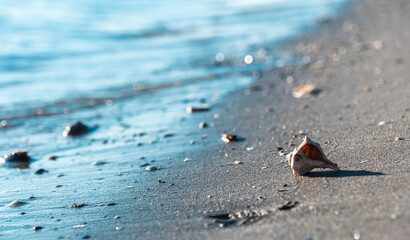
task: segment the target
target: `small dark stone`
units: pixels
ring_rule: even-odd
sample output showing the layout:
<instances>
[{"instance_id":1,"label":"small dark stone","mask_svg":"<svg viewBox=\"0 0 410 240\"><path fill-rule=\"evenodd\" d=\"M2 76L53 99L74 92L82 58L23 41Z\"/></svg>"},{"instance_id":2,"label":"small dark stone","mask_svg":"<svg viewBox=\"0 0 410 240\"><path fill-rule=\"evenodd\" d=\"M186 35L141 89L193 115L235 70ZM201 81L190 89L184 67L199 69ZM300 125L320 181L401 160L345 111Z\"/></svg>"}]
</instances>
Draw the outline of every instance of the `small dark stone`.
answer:
<instances>
[{"instance_id":1,"label":"small dark stone","mask_svg":"<svg viewBox=\"0 0 410 240\"><path fill-rule=\"evenodd\" d=\"M282 151L284 149L281 147L277 147L277 151Z\"/></svg>"},{"instance_id":2,"label":"small dark stone","mask_svg":"<svg viewBox=\"0 0 410 240\"><path fill-rule=\"evenodd\" d=\"M164 138L168 138L173 136L176 134L170 133L167 134L166 135L165 133Z\"/></svg>"},{"instance_id":3,"label":"small dark stone","mask_svg":"<svg viewBox=\"0 0 410 240\"><path fill-rule=\"evenodd\" d=\"M89 235L87 235L82 238L84 239L88 239L92 237Z\"/></svg>"},{"instance_id":4,"label":"small dark stone","mask_svg":"<svg viewBox=\"0 0 410 240\"><path fill-rule=\"evenodd\" d=\"M208 126L208 124L204 121L203 121L199 123L199 128L207 128Z\"/></svg>"},{"instance_id":5,"label":"small dark stone","mask_svg":"<svg viewBox=\"0 0 410 240\"><path fill-rule=\"evenodd\" d=\"M112 206L116 205L116 203L108 203L107 206Z\"/></svg>"},{"instance_id":6,"label":"small dark stone","mask_svg":"<svg viewBox=\"0 0 410 240\"><path fill-rule=\"evenodd\" d=\"M0 157L0 165L4 163L6 167L17 168L28 168L30 163L31 157L29 156L27 151L23 150L16 150L11 153L11 154L6 155L5 154L3 158Z\"/></svg>"},{"instance_id":7,"label":"small dark stone","mask_svg":"<svg viewBox=\"0 0 410 240\"><path fill-rule=\"evenodd\" d=\"M40 175L45 173L49 171L46 170L41 168L42 169L39 169L34 173Z\"/></svg>"},{"instance_id":8,"label":"small dark stone","mask_svg":"<svg viewBox=\"0 0 410 240\"><path fill-rule=\"evenodd\" d=\"M40 230L44 227L39 226L35 226L32 228L36 231Z\"/></svg>"},{"instance_id":9,"label":"small dark stone","mask_svg":"<svg viewBox=\"0 0 410 240\"><path fill-rule=\"evenodd\" d=\"M159 170L159 168L154 166L148 166L146 169L146 171L150 171L148 172Z\"/></svg>"},{"instance_id":10,"label":"small dark stone","mask_svg":"<svg viewBox=\"0 0 410 240\"><path fill-rule=\"evenodd\" d=\"M51 156L50 155L49 160L56 160L57 158L57 156Z\"/></svg>"},{"instance_id":11,"label":"small dark stone","mask_svg":"<svg viewBox=\"0 0 410 240\"><path fill-rule=\"evenodd\" d=\"M69 126L68 125L63 133L63 136L79 137L80 136L87 134L91 129L86 125L79 121L78 121Z\"/></svg>"},{"instance_id":12,"label":"small dark stone","mask_svg":"<svg viewBox=\"0 0 410 240\"><path fill-rule=\"evenodd\" d=\"M278 209L281 210L289 210L297 205L299 203L296 201L289 201L285 203L278 206Z\"/></svg>"}]
</instances>

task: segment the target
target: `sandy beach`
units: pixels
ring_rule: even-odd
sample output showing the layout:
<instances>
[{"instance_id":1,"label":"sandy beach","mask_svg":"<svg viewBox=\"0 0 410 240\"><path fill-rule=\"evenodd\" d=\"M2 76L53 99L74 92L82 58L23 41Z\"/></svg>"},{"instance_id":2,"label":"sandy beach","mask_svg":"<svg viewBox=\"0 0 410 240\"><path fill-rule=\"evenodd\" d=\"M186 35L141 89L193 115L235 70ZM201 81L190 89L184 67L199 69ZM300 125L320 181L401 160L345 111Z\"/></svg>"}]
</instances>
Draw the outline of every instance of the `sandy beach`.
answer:
<instances>
[{"instance_id":1,"label":"sandy beach","mask_svg":"<svg viewBox=\"0 0 410 240\"><path fill-rule=\"evenodd\" d=\"M410 37L410 33L405 30L410 20L409 15L410 6L404 1L387 2L375 0L357 2L350 5L341 19L324 21L317 31L284 46L280 51L309 59L308 63L263 72L258 84L230 96L212 112L197 114L198 121L203 120L215 122L216 127L212 129L215 145L197 154L187 163L181 161L162 171L155 172L152 179L160 178L172 183L171 187L155 184L140 203L151 210L147 212L131 212L124 218L122 231L101 231L96 237L195 239L406 239L409 234L409 173L408 160L410 139L409 129L410 83L407 75L410 61L410 47L406 44ZM302 142L305 134L321 144L329 159L337 163L342 171L316 170L306 176L293 176L286 158L280 155L278 149L282 148L288 153ZM312 82L321 90L319 94L305 98L294 98L291 93L293 88ZM226 144L218 139L218 133L238 133L245 141ZM297 205L289 210L279 210L278 206L288 201L297 201ZM212 119L215 113L219 114L219 119Z\"/></svg>"},{"instance_id":2,"label":"sandy beach","mask_svg":"<svg viewBox=\"0 0 410 240\"><path fill-rule=\"evenodd\" d=\"M86 154L71 153L61 157L74 158L69 164L84 169L62 179L62 190L73 194L58 193L58 189L47 196L41 196L47 187L52 188L60 182L45 178L35 180L39 188L32 190L37 199L28 200L27 208L16 210L16 216L23 212L31 222L15 239L289 239L407 239L410 234L410 166L410 82L409 77L410 49L409 43L410 5L407 1L364 0L350 3L337 19L323 19L317 23L317 28L304 36L282 43L276 53L296 58L298 63L283 66L278 61L278 67L255 73L259 80L248 88L228 94L208 111L184 115L184 119L199 123L205 120L211 128L186 127L183 121L169 129L158 129L160 145L170 137L168 148L174 149L171 154L159 155L156 144L147 146L144 156L133 156L134 145L121 146L123 139L111 148L98 150L92 158ZM306 136L319 143L330 160L338 164L341 171L335 172L329 169L316 169L304 176L294 176L285 156L300 144ZM312 83L316 89L313 94L300 98L291 95L295 88ZM244 140L225 144L220 138L223 133L236 134ZM156 171L145 171L146 166L140 167L141 161L161 168ZM90 180L80 183L70 180L87 173ZM68 208L71 203L80 203L87 198L86 207ZM7 232L0 233L0 239L10 239ZM32 222L43 228L34 232ZM15 199L5 198L1 201L4 205ZM73 144L92 145L91 140ZM95 168L105 169L103 178ZM54 168L65 165L57 160ZM188 152L181 144L192 146ZM9 215L1 219L7 221L14 216ZM162 163L150 159L166 159ZM144 143L151 140L142 136ZM282 206L290 201L289 208ZM27 192L17 194L27 197ZM90 165L97 160L102 162Z\"/></svg>"}]
</instances>

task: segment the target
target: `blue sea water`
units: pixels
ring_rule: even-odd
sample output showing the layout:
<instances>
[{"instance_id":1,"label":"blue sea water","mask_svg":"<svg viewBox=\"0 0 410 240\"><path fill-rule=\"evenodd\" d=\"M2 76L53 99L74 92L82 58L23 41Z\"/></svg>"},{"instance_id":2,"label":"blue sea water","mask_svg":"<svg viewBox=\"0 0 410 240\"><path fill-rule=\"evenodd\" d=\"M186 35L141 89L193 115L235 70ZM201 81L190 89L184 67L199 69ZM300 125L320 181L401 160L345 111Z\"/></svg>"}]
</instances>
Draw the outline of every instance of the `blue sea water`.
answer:
<instances>
[{"instance_id":1,"label":"blue sea water","mask_svg":"<svg viewBox=\"0 0 410 240\"><path fill-rule=\"evenodd\" d=\"M119 92L129 90L138 86L149 86L198 78L207 78L211 75L233 76L240 78L250 72L274 67L277 60L287 56L279 56L271 52L277 42L297 34L313 26L318 19L334 16L345 0L314 0L310 1L264 0L209 0L193 1L173 0L140 1L76 0L69 1L53 0L2 0L0 7L0 115L4 118L27 114L30 108L42 108L62 100L86 97L118 97ZM236 87L248 84L250 80L238 80L232 81L228 79L225 85ZM200 90L211 92L225 92L204 85ZM251 55L253 60L252 64L244 64L245 55ZM224 77L218 77L218 82L226 81Z\"/></svg>"},{"instance_id":2,"label":"blue sea water","mask_svg":"<svg viewBox=\"0 0 410 240\"><path fill-rule=\"evenodd\" d=\"M0 0L0 155L6 154L15 149L28 149L34 160L30 169L16 172L15 169L0 168L0 208L4 213L2 219L13 219L8 223L0 224L5 230L5 234L15 234L19 229L26 228L50 210L50 202L44 201L36 208L44 210L23 219L16 212L4 206L11 201L31 195L53 195L55 199L71 199L63 189L61 195L49 190L51 177L58 173L75 176L75 182L71 177L72 190L85 198L88 192L78 184L91 181L100 174L115 174L119 171L129 171L129 167L115 164L126 159L134 159L136 164L180 151L191 146L185 138L176 138L173 143L164 144L163 134L183 132L191 122L184 108L190 104L215 104L230 92L252 84L258 77L260 72L272 69L281 64L290 64L296 60L276 50L278 43L307 32L316 26L318 20L335 17L348 0L203 0L195 1L173 0L140 1L120 0ZM101 127L83 139L66 139L61 134L65 126L76 120L81 120L91 125L97 124ZM49 169L50 177L39 178L32 173L39 168ZM115 165L96 170L93 161L106 161ZM52 163L47 158L51 155L59 156L58 161ZM135 133L146 133L136 138ZM53 176L52 185L57 184ZM31 185L35 180L37 187Z\"/></svg>"}]
</instances>

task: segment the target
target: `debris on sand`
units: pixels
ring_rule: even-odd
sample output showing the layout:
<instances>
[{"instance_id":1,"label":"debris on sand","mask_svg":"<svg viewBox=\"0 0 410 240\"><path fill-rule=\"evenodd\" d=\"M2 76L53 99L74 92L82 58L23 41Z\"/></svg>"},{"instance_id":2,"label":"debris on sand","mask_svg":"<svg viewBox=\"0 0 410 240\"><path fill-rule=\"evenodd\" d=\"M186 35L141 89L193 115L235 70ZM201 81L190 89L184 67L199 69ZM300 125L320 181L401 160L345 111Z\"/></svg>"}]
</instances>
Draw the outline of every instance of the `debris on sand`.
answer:
<instances>
[{"instance_id":1,"label":"debris on sand","mask_svg":"<svg viewBox=\"0 0 410 240\"><path fill-rule=\"evenodd\" d=\"M159 170L159 167L152 166L148 166L145 170L149 172Z\"/></svg>"},{"instance_id":2,"label":"debris on sand","mask_svg":"<svg viewBox=\"0 0 410 240\"><path fill-rule=\"evenodd\" d=\"M218 224L221 227L225 227L235 225L241 226L242 225L247 225L254 222L267 215L269 212L265 210L244 210L239 212L231 213L224 213L214 214L208 215L208 217L214 219L213 222Z\"/></svg>"},{"instance_id":3,"label":"debris on sand","mask_svg":"<svg viewBox=\"0 0 410 240\"><path fill-rule=\"evenodd\" d=\"M303 175L315 168L330 168L336 171L340 170L336 164L328 160L324 153L319 144L313 141L306 136L304 140L299 147L294 149L294 151L286 156L290 165L294 175Z\"/></svg>"},{"instance_id":4,"label":"debris on sand","mask_svg":"<svg viewBox=\"0 0 410 240\"><path fill-rule=\"evenodd\" d=\"M279 210L289 210L296 206L299 203L296 201L289 201L283 204L281 204L277 207L278 209Z\"/></svg>"},{"instance_id":5,"label":"debris on sand","mask_svg":"<svg viewBox=\"0 0 410 240\"><path fill-rule=\"evenodd\" d=\"M204 121L203 121L199 123L199 128L203 129L201 128L207 128L208 126L208 124Z\"/></svg>"},{"instance_id":6,"label":"debris on sand","mask_svg":"<svg viewBox=\"0 0 410 240\"><path fill-rule=\"evenodd\" d=\"M64 138L65 137L69 136L73 137L77 137L82 136L90 132L93 128L91 128L79 121L78 121L74 123L66 127L66 128L63 133Z\"/></svg>"},{"instance_id":7,"label":"debris on sand","mask_svg":"<svg viewBox=\"0 0 410 240\"><path fill-rule=\"evenodd\" d=\"M242 164L242 162L237 160L238 161L234 161L234 164L237 165Z\"/></svg>"},{"instance_id":8,"label":"debris on sand","mask_svg":"<svg viewBox=\"0 0 410 240\"><path fill-rule=\"evenodd\" d=\"M34 225L33 230L37 231L42 229L44 227L39 226L35 226Z\"/></svg>"},{"instance_id":9,"label":"debris on sand","mask_svg":"<svg viewBox=\"0 0 410 240\"><path fill-rule=\"evenodd\" d=\"M77 229L75 228L84 228L88 226L84 224L81 225L75 225L71 228Z\"/></svg>"},{"instance_id":10,"label":"debris on sand","mask_svg":"<svg viewBox=\"0 0 410 240\"><path fill-rule=\"evenodd\" d=\"M86 206L88 205L84 203L76 204L78 203L74 203L72 204L68 207L75 208L81 208L85 206Z\"/></svg>"},{"instance_id":11,"label":"debris on sand","mask_svg":"<svg viewBox=\"0 0 410 240\"><path fill-rule=\"evenodd\" d=\"M48 172L48 171L42 168L38 169L36 172L35 170L35 174L40 175Z\"/></svg>"},{"instance_id":12,"label":"debris on sand","mask_svg":"<svg viewBox=\"0 0 410 240\"><path fill-rule=\"evenodd\" d=\"M306 84L293 89L292 93L293 97L297 98L301 98L308 97L313 95L317 95L320 91L316 86L317 85L310 84Z\"/></svg>"},{"instance_id":13,"label":"debris on sand","mask_svg":"<svg viewBox=\"0 0 410 240\"><path fill-rule=\"evenodd\" d=\"M186 112L191 114L192 113L200 112L209 111L210 109L210 107L208 106L200 106L202 107L198 106L197 107L191 106L189 106L186 108Z\"/></svg>"},{"instance_id":14,"label":"debris on sand","mask_svg":"<svg viewBox=\"0 0 410 240\"><path fill-rule=\"evenodd\" d=\"M91 164L98 166L99 165L103 165L107 163L108 162L100 161L96 161Z\"/></svg>"},{"instance_id":15,"label":"debris on sand","mask_svg":"<svg viewBox=\"0 0 410 240\"><path fill-rule=\"evenodd\" d=\"M52 160L56 160L57 158L57 156L52 155L54 156L49 156L49 158L47 159Z\"/></svg>"},{"instance_id":16,"label":"debris on sand","mask_svg":"<svg viewBox=\"0 0 410 240\"><path fill-rule=\"evenodd\" d=\"M14 207L13 208L22 206L23 205L27 204L28 203L17 200L15 200L11 202L6 206L10 207Z\"/></svg>"},{"instance_id":17,"label":"debris on sand","mask_svg":"<svg viewBox=\"0 0 410 240\"><path fill-rule=\"evenodd\" d=\"M3 164L7 167L16 168L28 168L30 163L31 158L28 154L28 151L24 150L14 150L11 154L7 154L3 156L5 157L0 157L0 165L4 165Z\"/></svg>"},{"instance_id":18,"label":"debris on sand","mask_svg":"<svg viewBox=\"0 0 410 240\"><path fill-rule=\"evenodd\" d=\"M225 142L228 143L233 141L237 141L239 140L237 135L231 134L222 134L222 135L221 139Z\"/></svg>"}]
</instances>

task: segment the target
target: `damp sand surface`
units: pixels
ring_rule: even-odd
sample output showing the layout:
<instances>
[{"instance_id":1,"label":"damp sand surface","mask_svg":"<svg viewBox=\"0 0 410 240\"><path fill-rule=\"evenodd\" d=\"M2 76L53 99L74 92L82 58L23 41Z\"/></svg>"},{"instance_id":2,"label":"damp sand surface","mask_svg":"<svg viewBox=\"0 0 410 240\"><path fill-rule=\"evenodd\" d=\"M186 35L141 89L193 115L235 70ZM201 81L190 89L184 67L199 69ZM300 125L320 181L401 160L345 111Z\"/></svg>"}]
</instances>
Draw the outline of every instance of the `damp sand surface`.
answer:
<instances>
[{"instance_id":1,"label":"damp sand surface","mask_svg":"<svg viewBox=\"0 0 410 240\"><path fill-rule=\"evenodd\" d=\"M409 24L409 5L400 1L386 5L378 0L352 4L342 19L322 21L323 26L313 34L284 46L279 51L302 61L290 65L259 72L260 78L245 90L226 94L223 101L207 101L212 107L210 111L188 115L185 111L186 105L204 103L198 98L179 99L173 106L165 109L157 107L170 102L161 96L142 94L138 98L156 99L153 104L141 104L142 108L152 109L153 118L146 119L136 113L140 111L131 100L124 100L121 105L111 100L112 95L102 99L101 108L93 106L94 102L84 101L92 107L70 113L54 114L45 117L11 116L7 122L11 126L2 132L4 148L10 151L22 142L33 159L29 169L21 170L1 168L1 196L2 213L0 238L65 238L69 239L90 238L158 239L167 237L177 239L247 239L252 238L273 239L406 239L409 219L409 197L407 160L409 141L409 86L407 65L410 61L410 55L405 43L409 36L403 29ZM303 177L294 177L280 149L289 152L301 142L304 133L321 144L327 156L341 168L341 172L315 171ZM98 129L82 138L64 138L61 134L66 124L80 119L91 126L98 124ZM299 99L292 97L292 89L310 82L316 84L322 91L317 95ZM224 143L221 139L221 133L238 134L244 141ZM26 203L16 208L6 207L13 199ZM201 130L197 124L204 120L211 126ZM49 112L33 108L36 116ZM159 167L156 171L146 171L149 166ZM48 170L42 174L34 174L39 169ZM181 95L174 90L169 90L170 94ZM56 160L49 160L49 156L56 156ZM171 116L172 121L163 121Z\"/></svg>"}]
</instances>

